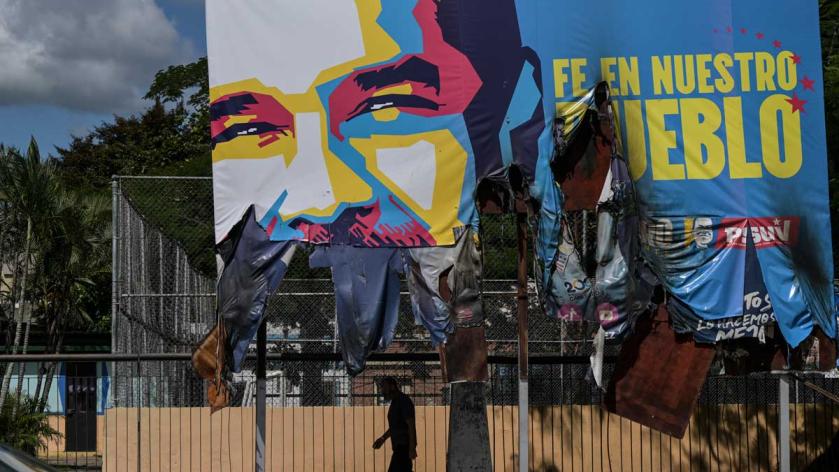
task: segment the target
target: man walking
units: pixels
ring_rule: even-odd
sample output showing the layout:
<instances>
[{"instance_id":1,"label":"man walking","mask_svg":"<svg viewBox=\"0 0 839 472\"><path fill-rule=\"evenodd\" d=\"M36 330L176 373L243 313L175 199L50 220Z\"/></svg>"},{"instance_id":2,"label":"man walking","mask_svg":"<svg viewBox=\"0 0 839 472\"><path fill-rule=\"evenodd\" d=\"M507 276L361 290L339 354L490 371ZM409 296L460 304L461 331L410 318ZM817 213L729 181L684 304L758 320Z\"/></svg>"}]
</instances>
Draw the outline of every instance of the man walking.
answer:
<instances>
[{"instance_id":1,"label":"man walking","mask_svg":"<svg viewBox=\"0 0 839 472\"><path fill-rule=\"evenodd\" d=\"M380 437L373 442L373 449L380 449L385 441L390 437L393 453L388 472L413 472L412 460L417 457L416 448L417 444L416 437L415 412L414 405L410 398L401 391L396 380L391 377L386 377L380 381L381 392L386 400L390 401L388 412L388 423L389 429Z\"/></svg>"}]
</instances>

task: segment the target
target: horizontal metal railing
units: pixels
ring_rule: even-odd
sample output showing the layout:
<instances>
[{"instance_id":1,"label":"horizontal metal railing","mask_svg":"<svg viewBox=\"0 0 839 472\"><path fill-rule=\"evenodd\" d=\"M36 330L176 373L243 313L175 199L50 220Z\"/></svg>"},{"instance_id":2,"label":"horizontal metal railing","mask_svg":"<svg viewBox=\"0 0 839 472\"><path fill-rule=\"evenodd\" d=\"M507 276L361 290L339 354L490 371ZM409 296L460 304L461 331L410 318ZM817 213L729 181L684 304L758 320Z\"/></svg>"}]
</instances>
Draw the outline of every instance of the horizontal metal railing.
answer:
<instances>
[{"instance_id":1,"label":"horizontal metal railing","mask_svg":"<svg viewBox=\"0 0 839 472\"><path fill-rule=\"evenodd\" d=\"M191 360L192 355L188 353L147 353L137 354L113 353L106 354L0 354L0 363L11 362L108 362L183 361ZM299 352L268 352L266 356L268 361L311 362L322 362L327 361L338 362L342 360L340 353L326 352L303 353ZM373 362L420 361L432 362L439 360L439 354L431 352L408 352L402 353L374 352L369 356L368 361ZM530 364L550 364L567 365L588 364L589 356L574 355L532 354L528 358ZM519 363L517 357L510 355L488 355L488 362L492 364L514 364ZM246 356L246 360L256 360L257 355L252 353ZM605 362L613 362L615 357L606 355Z\"/></svg>"}]
</instances>

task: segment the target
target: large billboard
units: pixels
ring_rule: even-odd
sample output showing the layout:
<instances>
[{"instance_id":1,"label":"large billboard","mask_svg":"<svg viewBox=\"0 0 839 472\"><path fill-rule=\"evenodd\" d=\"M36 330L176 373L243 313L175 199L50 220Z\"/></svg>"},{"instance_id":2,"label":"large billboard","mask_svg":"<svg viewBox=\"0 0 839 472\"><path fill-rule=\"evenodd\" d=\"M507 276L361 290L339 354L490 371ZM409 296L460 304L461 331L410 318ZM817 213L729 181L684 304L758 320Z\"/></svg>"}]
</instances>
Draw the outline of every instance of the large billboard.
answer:
<instances>
[{"instance_id":1,"label":"large billboard","mask_svg":"<svg viewBox=\"0 0 839 472\"><path fill-rule=\"evenodd\" d=\"M555 157L556 117L571 121L598 82L608 84L622 151L635 191L642 256L668 292L675 327L708 342L762 334L762 327L776 320L787 342L796 346L816 324L833 337L832 267L818 6L816 0L711 0L702 2L539 0L207 0L207 12L216 225L216 240L222 242L251 209L268 240L370 248L411 248L454 245L463 229L477 227L476 190L481 181L507 182L512 166L517 168L543 220L547 211L560 222L563 198L550 165ZM538 255L550 273L557 265L558 231L539 231Z\"/></svg>"}]
</instances>

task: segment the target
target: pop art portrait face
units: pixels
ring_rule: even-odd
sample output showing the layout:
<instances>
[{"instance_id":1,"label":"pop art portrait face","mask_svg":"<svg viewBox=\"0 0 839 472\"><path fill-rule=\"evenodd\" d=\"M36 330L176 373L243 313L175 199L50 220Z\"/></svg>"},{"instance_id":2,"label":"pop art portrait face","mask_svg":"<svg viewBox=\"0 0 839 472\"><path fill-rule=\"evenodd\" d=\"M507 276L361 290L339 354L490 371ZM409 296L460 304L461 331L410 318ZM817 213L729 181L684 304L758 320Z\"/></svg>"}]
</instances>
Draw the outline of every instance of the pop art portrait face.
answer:
<instances>
[{"instance_id":1,"label":"pop art portrait face","mask_svg":"<svg viewBox=\"0 0 839 472\"><path fill-rule=\"evenodd\" d=\"M541 124L541 117L532 118L541 98L537 59L528 59L521 46L513 0L499 1L483 15L487 22L473 32L458 23L459 9L487 10L486 2L433 0L267 0L241 8L234 2L212 0L208 5L208 24L238 22L231 37L210 36L211 124L216 212L216 237L219 242L252 204L258 221L273 240L298 240L366 246L426 246L454 244L456 229L476 224L475 191L477 179L503 168L513 151L517 129L527 122ZM504 120L519 88L532 104L524 117ZM494 34L494 41L471 36L493 32L493 22L506 24L508 32ZM490 138L477 139L488 130Z\"/></svg>"},{"instance_id":2,"label":"pop art portrait face","mask_svg":"<svg viewBox=\"0 0 839 472\"><path fill-rule=\"evenodd\" d=\"M696 218L694 225L694 239L698 248L707 248L713 241L713 224L710 218Z\"/></svg>"}]
</instances>

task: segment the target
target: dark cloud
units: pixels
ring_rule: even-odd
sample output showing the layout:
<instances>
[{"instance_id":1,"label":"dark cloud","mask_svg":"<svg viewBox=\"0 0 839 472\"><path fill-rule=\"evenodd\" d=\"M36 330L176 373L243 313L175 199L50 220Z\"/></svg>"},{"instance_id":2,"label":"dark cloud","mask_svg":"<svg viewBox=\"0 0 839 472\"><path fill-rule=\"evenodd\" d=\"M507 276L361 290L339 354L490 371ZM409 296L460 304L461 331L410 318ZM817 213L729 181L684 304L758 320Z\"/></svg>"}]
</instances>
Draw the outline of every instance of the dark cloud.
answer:
<instances>
[{"instance_id":1,"label":"dark cloud","mask_svg":"<svg viewBox=\"0 0 839 472\"><path fill-rule=\"evenodd\" d=\"M154 0L0 0L0 89L0 105L51 105L77 110L123 113L137 110L154 75L161 68L189 60L192 56L191 45L181 37Z\"/></svg>"}]
</instances>

